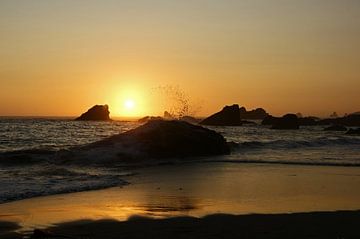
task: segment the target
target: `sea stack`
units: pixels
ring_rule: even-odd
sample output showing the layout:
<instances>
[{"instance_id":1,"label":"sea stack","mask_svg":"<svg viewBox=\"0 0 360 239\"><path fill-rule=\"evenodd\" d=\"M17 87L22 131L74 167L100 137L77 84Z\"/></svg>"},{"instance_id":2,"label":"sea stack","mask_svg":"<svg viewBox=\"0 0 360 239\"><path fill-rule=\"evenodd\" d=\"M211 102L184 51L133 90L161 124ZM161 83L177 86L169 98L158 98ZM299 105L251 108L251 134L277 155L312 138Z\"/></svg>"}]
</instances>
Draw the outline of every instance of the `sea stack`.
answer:
<instances>
[{"instance_id":1,"label":"sea stack","mask_svg":"<svg viewBox=\"0 0 360 239\"><path fill-rule=\"evenodd\" d=\"M238 104L235 104L231 106L225 106L221 111L216 113L212 115L200 122L200 124L204 125L217 126L239 126L243 123L241 123L240 113L240 109Z\"/></svg>"},{"instance_id":2,"label":"sea stack","mask_svg":"<svg viewBox=\"0 0 360 239\"><path fill-rule=\"evenodd\" d=\"M86 112L81 115L81 116L75 119L78 121L106 121L111 120L109 116L109 114L110 114L108 105L95 105Z\"/></svg>"},{"instance_id":3,"label":"sea stack","mask_svg":"<svg viewBox=\"0 0 360 239\"><path fill-rule=\"evenodd\" d=\"M283 130L292 129L299 129L299 122L298 117L294 114L287 114L282 117L277 119L272 126L272 129L279 129Z\"/></svg>"}]
</instances>

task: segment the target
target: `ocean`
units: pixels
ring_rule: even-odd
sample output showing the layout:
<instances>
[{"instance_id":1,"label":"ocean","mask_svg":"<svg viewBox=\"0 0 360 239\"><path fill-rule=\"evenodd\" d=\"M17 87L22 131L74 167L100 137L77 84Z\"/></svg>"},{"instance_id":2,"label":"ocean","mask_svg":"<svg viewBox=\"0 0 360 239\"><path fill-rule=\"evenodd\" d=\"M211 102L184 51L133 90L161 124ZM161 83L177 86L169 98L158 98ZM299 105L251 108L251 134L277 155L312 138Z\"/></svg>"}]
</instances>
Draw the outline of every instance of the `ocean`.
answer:
<instances>
[{"instance_id":1,"label":"ocean","mask_svg":"<svg viewBox=\"0 0 360 239\"><path fill-rule=\"evenodd\" d=\"M87 122L75 121L70 118L56 118L0 117L0 203L24 199L39 196L99 189L117 186L123 186L127 184L126 177L133 173L131 168L107 165L105 168L86 162L80 165L74 165L70 162L54 161L54 155L66 151L72 147L85 145L134 128L141 125L137 122L125 121L98 122ZM198 163L205 162L241 163L282 164L298 164L311 165L315 167L328 166L360 167L360 137L347 135L343 132L324 131L324 126L305 126L298 130L273 130L261 124L236 127L208 127L224 135L227 140L238 144L229 155L193 159ZM97 160L101 160L101 156L96 155ZM178 160L171 163L179 163Z\"/></svg>"}]
</instances>

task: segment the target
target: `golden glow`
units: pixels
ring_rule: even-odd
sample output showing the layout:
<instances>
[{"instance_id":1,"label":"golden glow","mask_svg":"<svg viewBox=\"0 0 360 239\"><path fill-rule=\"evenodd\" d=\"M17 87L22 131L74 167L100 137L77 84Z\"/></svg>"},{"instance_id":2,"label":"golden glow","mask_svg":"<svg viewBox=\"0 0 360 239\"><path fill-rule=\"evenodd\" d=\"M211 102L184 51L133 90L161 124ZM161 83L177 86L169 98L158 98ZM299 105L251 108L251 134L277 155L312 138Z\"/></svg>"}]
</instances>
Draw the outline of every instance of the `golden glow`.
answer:
<instances>
[{"instance_id":1,"label":"golden glow","mask_svg":"<svg viewBox=\"0 0 360 239\"><path fill-rule=\"evenodd\" d=\"M331 1L327 0L311 1L280 1L270 0L248 1L207 1L207 8L202 7L202 1L120 1L110 1L106 4L96 1L66 1L59 3L52 1L25 1L20 4L16 1L2 0L0 6L0 115L78 116L95 104L109 104L112 116L132 116L161 115L165 109L160 107L165 101L151 98L151 89L163 85L177 85L191 96L204 102L200 116L206 116L219 110L226 104L238 103L249 108L263 107L272 114L279 115L289 112L300 112L304 115L326 116L335 111L340 115L358 111L360 99L358 91L360 87L358 64L360 60L360 17L360 1ZM130 110L124 107L125 99L131 99L137 104Z\"/></svg>"},{"instance_id":2,"label":"golden glow","mask_svg":"<svg viewBox=\"0 0 360 239\"><path fill-rule=\"evenodd\" d=\"M127 110L133 110L135 107L135 102L131 99L127 99L126 101L125 99L124 106Z\"/></svg>"}]
</instances>

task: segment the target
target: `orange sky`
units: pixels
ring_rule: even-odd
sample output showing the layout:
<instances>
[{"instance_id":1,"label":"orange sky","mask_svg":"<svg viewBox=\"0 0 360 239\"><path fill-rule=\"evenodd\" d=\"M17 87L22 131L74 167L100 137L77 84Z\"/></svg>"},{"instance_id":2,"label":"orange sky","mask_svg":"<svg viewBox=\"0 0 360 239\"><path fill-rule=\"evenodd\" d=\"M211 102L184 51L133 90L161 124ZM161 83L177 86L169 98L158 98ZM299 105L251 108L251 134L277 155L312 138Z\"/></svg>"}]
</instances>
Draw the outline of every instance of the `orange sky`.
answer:
<instances>
[{"instance_id":1,"label":"orange sky","mask_svg":"<svg viewBox=\"0 0 360 239\"><path fill-rule=\"evenodd\" d=\"M170 105L157 89L161 86L177 86L187 94L195 106L202 109L197 114L203 116L220 109L226 104L238 103L248 108L261 107L276 115L288 112L301 112L305 115L326 116L335 111L341 114L360 110L360 76L359 72L360 52L360 2L353 0L338 1L334 0L223 0L174 1L162 0L108 1L92 0L74 1L70 0L56 1L35 0L31 1L17 0L1 0L0 8L0 115L76 116L95 104L109 104L113 116L137 116L161 114ZM124 102L131 98L135 103L134 109L125 109Z\"/></svg>"}]
</instances>

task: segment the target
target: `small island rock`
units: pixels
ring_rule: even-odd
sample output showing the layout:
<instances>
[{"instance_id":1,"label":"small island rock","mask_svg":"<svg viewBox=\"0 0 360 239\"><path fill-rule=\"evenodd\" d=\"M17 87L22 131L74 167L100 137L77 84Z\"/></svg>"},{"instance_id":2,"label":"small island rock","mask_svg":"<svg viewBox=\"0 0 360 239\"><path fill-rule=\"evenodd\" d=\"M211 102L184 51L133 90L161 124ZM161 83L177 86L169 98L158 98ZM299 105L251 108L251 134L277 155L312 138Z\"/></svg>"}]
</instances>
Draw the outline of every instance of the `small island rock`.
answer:
<instances>
[{"instance_id":1,"label":"small island rock","mask_svg":"<svg viewBox=\"0 0 360 239\"><path fill-rule=\"evenodd\" d=\"M299 124L298 117L294 114L287 114L277 120L276 121L274 125L273 123L272 129L285 129L283 130L292 129L299 129Z\"/></svg>"},{"instance_id":2,"label":"small island rock","mask_svg":"<svg viewBox=\"0 0 360 239\"><path fill-rule=\"evenodd\" d=\"M95 105L86 112L81 115L80 117L76 118L76 120L81 121L106 121L111 120L109 116L109 114L110 114L108 105Z\"/></svg>"},{"instance_id":3,"label":"small island rock","mask_svg":"<svg viewBox=\"0 0 360 239\"><path fill-rule=\"evenodd\" d=\"M216 113L212 115L200 122L200 124L204 125L219 126L239 126L241 125L240 110L239 105L235 104L231 106L225 106L221 111Z\"/></svg>"}]
</instances>

